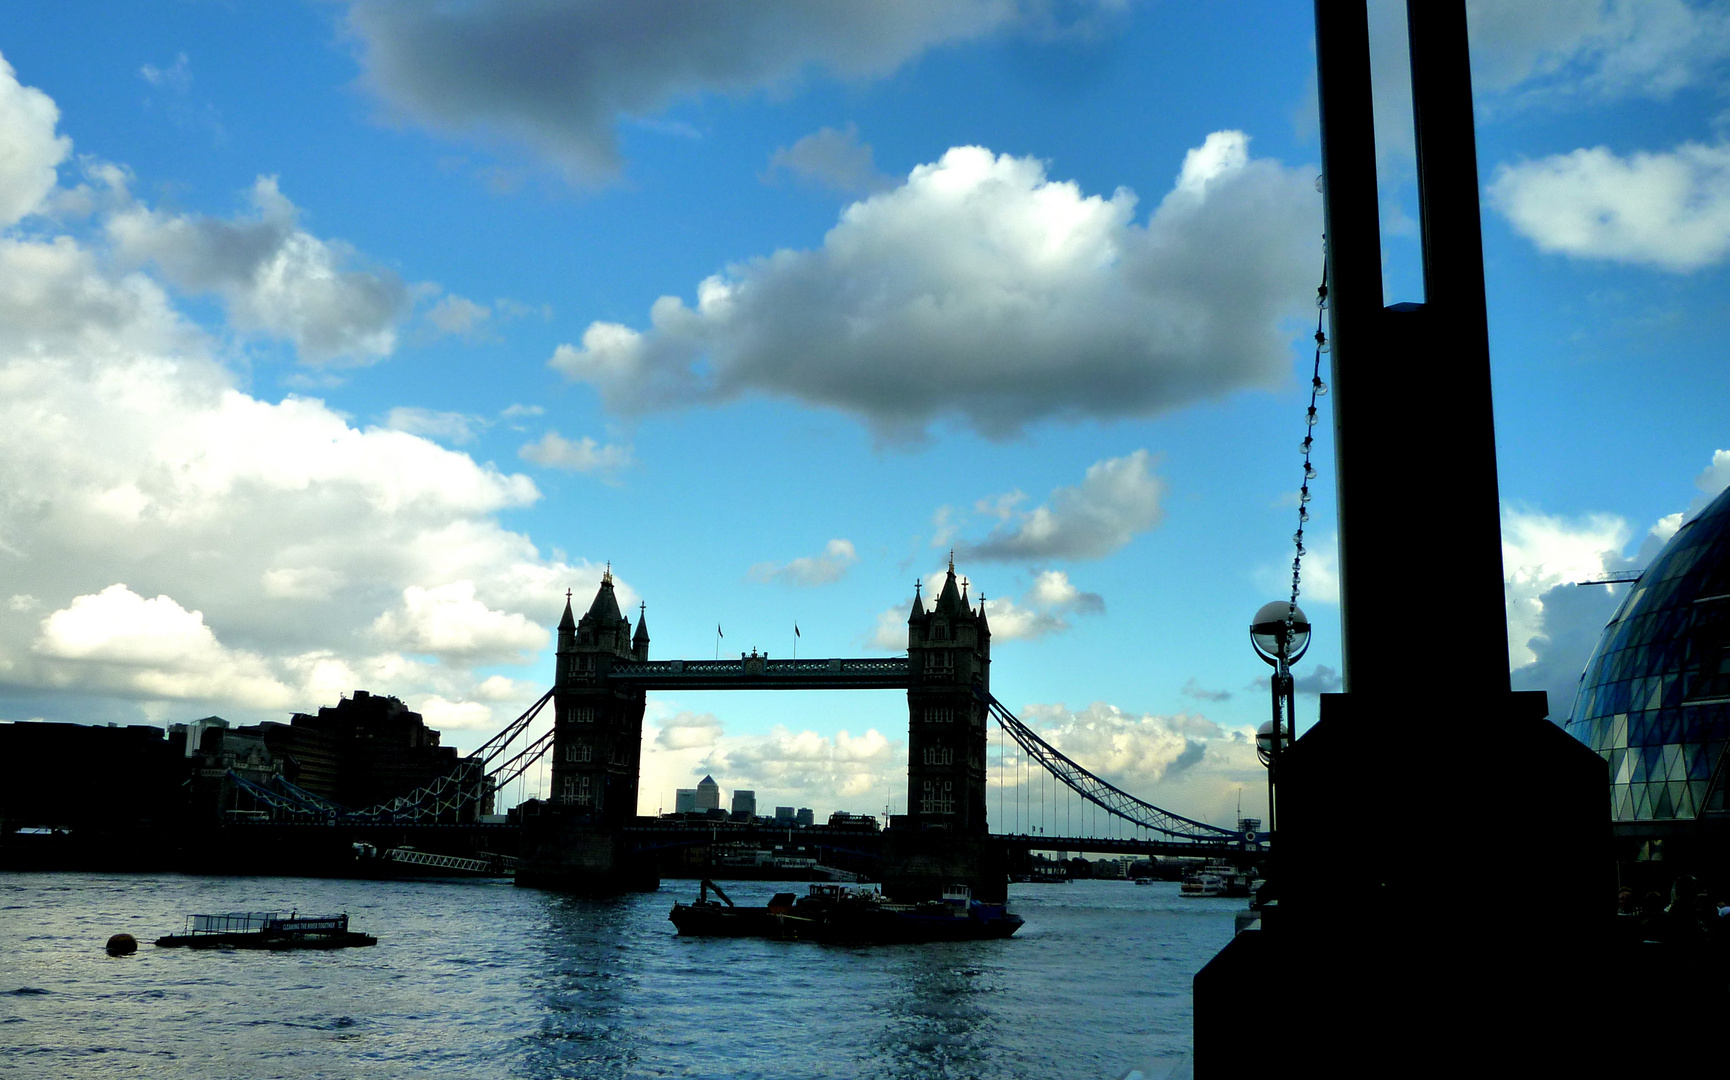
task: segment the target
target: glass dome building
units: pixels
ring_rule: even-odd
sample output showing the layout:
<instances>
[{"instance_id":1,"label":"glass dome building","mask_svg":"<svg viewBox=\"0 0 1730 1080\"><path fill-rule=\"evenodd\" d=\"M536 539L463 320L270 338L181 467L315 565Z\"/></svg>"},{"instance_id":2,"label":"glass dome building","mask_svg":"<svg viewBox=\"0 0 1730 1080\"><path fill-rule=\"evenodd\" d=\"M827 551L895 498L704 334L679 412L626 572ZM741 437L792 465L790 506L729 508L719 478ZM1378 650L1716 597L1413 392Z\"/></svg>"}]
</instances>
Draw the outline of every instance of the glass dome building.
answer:
<instances>
[{"instance_id":1,"label":"glass dome building","mask_svg":"<svg viewBox=\"0 0 1730 1080\"><path fill-rule=\"evenodd\" d=\"M1609 767L1611 816L1617 824L1677 822L1724 814L1730 769L1723 767L1725 746L1730 740L1730 492L1729 488L1680 529L1635 583L1605 628L1583 674L1566 730L1604 758Z\"/></svg>"}]
</instances>

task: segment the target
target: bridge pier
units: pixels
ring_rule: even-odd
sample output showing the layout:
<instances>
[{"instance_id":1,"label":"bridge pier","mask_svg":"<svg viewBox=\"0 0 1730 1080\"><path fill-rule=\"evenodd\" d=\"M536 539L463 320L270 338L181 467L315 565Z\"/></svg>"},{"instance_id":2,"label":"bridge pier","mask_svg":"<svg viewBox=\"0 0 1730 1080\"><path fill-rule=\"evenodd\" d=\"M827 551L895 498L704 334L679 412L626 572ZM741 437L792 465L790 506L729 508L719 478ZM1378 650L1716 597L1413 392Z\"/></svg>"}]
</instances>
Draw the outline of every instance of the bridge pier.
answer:
<instances>
[{"instance_id":1,"label":"bridge pier","mask_svg":"<svg viewBox=\"0 0 1730 1080\"><path fill-rule=\"evenodd\" d=\"M628 850L622 831L609 825L583 821L553 805L541 804L539 813L524 812L522 850L515 881L516 885L591 896L606 896L635 891L653 892L661 885L654 857Z\"/></svg>"},{"instance_id":2,"label":"bridge pier","mask_svg":"<svg viewBox=\"0 0 1730 1080\"><path fill-rule=\"evenodd\" d=\"M1002 844L987 836L958 835L939 831L916 832L908 829L891 829L883 835L882 887L885 894L899 901L937 900L946 886L967 885L976 901L999 903L1006 901L1010 856Z\"/></svg>"}]
</instances>

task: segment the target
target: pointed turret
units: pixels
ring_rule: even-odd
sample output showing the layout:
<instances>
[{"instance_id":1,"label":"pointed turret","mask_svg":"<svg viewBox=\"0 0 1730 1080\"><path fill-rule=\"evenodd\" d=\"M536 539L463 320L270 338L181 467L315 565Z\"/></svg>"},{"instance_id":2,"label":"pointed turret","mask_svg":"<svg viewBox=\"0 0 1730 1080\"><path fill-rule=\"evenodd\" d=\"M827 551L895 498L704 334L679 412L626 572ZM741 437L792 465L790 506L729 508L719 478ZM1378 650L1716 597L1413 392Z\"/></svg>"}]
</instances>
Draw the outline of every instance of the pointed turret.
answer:
<instances>
[{"instance_id":1,"label":"pointed turret","mask_svg":"<svg viewBox=\"0 0 1730 1080\"><path fill-rule=\"evenodd\" d=\"M571 604L571 591L567 590L566 602L561 620L558 627L561 634L575 630L576 625Z\"/></svg>"},{"instance_id":2,"label":"pointed turret","mask_svg":"<svg viewBox=\"0 0 1730 1080\"><path fill-rule=\"evenodd\" d=\"M920 582L916 578L916 588L909 617L909 624L925 619L927 614L920 592Z\"/></svg>"},{"instance_id":3,"label":"pointed turret","mask_svg":"<svg viewBox=\"0 0 1730 1080\"><path fill-rule=\"evenodd\" d=\"M587 614L609 626L623 619L614 591L614 583L609 569L603 573L600 586L590 607Z\"/></svg>"},{"instance_id":4,"label":"pointed turret","mask_svg":"<svg viewBox=\"0 0 1730 1080\"><path fill-rule=\"evenodd\" d=\"M934 607L934 613L948 615L957 615L966 613L967 607L961 596L953 566L952 556L944 584Z\"/></svg>"},{"instance_id":5,"label":"pointed turret","mask_svg":"<svg viewBox=\"0 0 1730 1080\"><path fill-rule=\"evenodd\" d=\"M646 604L640 603L639 619L632 641L633 646L632 651L638 661L647 660L650 637L646 625Z\"/></svg>"},{"instance_id":6,"label":"pointed turret","mask_svg":"<svg viewBox=\"0 0 1730 1080\"><path fill-rule=\"evenodd\" d=\"M981 641L988 640L989 636L989 628L987 618L987 604L986 597L982 593L978 613L978 631Z\"/></svg>"}]
</instances>

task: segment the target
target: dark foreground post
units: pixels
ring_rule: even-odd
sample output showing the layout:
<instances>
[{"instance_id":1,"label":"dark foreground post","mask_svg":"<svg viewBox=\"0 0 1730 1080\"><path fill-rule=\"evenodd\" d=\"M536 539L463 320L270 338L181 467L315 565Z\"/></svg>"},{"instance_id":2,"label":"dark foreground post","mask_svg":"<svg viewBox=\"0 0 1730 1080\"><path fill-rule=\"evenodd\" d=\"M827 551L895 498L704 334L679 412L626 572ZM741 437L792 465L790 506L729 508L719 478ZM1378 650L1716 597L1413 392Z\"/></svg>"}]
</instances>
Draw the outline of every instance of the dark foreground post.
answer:
<instances>
[{"instance_id":1,"label":"dark foreground post","mask_svg":"<svg viewBox=\"0 0 1730 1080\"><path fill-rule=\"evenodd\" d=\"M1614 901L1605 767L1601 759L1548 721L1544 694L1510 692L1476 158L1464 0L1408 0L1425 284L1425 303L1383 306L1366 0L1316 0L1318 66L1328 240L1345 692L1323 696L1319 722L1287 751L1281 765L1279 830L1262 930L1240 935L1195 978L1195 1075L1415 1075L1456 1071L1500 1075L1531 1062L1560 1066L1603 1044L1581 1025L1581 1004L1606 998L1603 932Z\"/></svg>"}]
</instances>

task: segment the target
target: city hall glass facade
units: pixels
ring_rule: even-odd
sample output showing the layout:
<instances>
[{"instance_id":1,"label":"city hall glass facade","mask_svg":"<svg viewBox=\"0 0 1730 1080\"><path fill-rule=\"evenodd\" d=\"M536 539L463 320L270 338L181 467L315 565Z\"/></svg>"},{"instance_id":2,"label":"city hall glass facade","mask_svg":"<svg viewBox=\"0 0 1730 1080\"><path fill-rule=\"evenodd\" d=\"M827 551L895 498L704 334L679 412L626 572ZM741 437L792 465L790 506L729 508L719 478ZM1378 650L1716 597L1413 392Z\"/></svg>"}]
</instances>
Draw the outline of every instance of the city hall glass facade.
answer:
<instances>
[{"instance_id":1,"label":"city hall glass facade","mask_svg":"<svg viewBox=\"0 0 1730 1080\"><path fill-rule=\"evenodd\" d=\"M1702 513L1683 526L1641 576L1606 627L1584 672L1566 730L1600 754L1609 765L1612 816L1615 821L1657 821L1685 819L1726 811L1725 791L1730 775L1713 776L1730 734L1730 490L1725 491Z\"/></svg>"}]
</instances>

